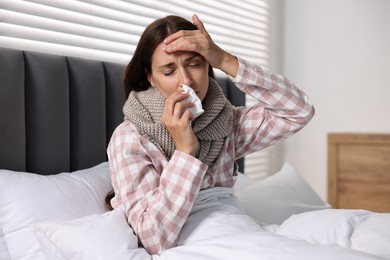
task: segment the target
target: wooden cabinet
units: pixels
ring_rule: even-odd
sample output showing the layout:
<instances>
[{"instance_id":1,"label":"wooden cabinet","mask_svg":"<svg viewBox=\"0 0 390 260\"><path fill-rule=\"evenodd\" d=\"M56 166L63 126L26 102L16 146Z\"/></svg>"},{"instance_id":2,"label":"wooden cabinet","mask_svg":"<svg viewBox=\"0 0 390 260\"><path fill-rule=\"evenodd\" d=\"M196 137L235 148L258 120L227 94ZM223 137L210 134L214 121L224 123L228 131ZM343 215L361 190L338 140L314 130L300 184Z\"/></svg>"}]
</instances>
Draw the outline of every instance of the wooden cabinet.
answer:
<instances>
[{"instance_id":1,"label":"wooden cabinet","mask_svg":"<svg viewBox=\"0 0 390 260\"><path fill-rule=\"evenodd\" d=\"M390 135L384 134L339 134L333 133L328 135L328 198L329 202L334 208L355 209L365 209L378 212L390 212Z\"/></svg>"}]
</instances>

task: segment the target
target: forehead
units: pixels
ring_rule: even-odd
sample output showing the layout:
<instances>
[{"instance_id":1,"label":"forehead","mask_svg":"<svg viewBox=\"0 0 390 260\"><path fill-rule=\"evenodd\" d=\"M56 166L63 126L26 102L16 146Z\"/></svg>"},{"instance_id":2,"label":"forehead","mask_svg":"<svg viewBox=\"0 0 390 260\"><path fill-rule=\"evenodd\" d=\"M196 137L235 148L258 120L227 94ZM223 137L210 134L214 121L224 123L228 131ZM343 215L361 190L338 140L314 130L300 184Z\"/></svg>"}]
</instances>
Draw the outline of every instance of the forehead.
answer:
<instances>
[{"instance_id":1,"label":"forehead","mask_svg":"<svg viewBox=\"0 0 390 260\"><path fill-rule=\"evenodd\" d=\"M156 48L153 53L152 58L152 66L158 66L163 65L167 63L175 63L180 60L187 60L185 59L195 56L193 55L198 56L196 52L180 51L172 53L166 53L163 49L165 45L164 43L160 43Z\"/></svg>"}]
</instances>

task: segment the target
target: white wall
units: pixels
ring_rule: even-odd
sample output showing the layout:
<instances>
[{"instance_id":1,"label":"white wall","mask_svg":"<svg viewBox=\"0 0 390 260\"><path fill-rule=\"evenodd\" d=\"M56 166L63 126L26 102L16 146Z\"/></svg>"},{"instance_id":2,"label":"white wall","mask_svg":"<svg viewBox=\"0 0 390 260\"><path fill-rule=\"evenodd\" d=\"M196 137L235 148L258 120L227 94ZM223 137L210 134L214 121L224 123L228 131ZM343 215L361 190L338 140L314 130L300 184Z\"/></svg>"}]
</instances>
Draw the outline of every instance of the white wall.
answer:
<instances>
[{"instance_id":1,"label":"white wall","mask_svg":"<svg viewBox=\"0 0 390 260\"><path fill-rule=\"evenodd\" d=\"M312 121L300 132L283 143L284 149L284 160L292 164L318 193L322 198L327 199L327 134L331 132L361 132L390 133L390 0L285 0L283 8L283 44L282 51L283 55L281 73L285 75L308 94L316 109L316 114Z\"/></svg>"}]
</instances>

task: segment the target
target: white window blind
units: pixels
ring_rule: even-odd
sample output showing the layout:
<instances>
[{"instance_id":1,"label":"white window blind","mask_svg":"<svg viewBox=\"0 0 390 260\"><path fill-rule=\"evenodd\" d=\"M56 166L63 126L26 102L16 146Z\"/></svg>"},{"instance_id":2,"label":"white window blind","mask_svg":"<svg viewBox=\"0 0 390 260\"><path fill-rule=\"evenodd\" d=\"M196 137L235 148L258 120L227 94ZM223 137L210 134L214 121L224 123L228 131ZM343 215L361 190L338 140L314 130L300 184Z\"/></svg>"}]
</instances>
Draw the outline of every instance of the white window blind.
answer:
<instances>
[{"instance_id":1,"label":"white window blind","mask_svg":"<svg viewBox=\"0 0 390 260\"><path fill-rule=\"evenodd\" d=\"M129 62L141 34L147 25L156 19L171 14L179 15L190 20L195 12L204 23L213 40L223 48L232 53L266 68L270 67L270 53L271 21L272 5L266 0L170 0L163 1L151 0L79 0L0 0L0 46L56 54L108 61L124 64ZM251 175L266 175L270 170L268 164L271 157L267 149L249 156L245 160L245 173ZM251 105L254 101L248 96L246 104Z\"/></svg>"}]
</instances>

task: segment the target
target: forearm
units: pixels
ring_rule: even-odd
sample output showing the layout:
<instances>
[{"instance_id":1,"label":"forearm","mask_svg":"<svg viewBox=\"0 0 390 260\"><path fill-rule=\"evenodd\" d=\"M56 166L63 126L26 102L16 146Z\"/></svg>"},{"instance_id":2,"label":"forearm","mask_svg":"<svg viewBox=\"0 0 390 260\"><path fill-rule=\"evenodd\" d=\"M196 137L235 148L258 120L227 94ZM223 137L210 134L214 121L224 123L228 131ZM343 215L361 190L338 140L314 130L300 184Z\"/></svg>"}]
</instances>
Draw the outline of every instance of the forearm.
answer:
<instances>
[{"instance_id":1,"label":"forearm","mask_svg":"<svg viewBox=\"0 0 390 260\"><path fill-rule=\"evenodd\" d=\"M235 128L236 155L240 157L252 152L260 150L288 137L300 130L310 121L314 114L314 107L310 102L306 94L284 77L276 74L266 72L260 67L239 59L240 65L238 73L236 78L231 78L239 89L257 100L257 104L250 107L242 108L236 108L235 113Z\"/></svg>"},{"instance_id":2,"label":"forearm","mask_svg":"<svg viewBox=\"0 0 390 260\"><path fill-rule=\"evenodd\" d=\"M232 79L239 89L256 99L265 110L266 115L268 112L270 117L276 117L288 123L293 127L301 128L309 122L313 116L315 111L313 106L305 93L286 78L280 75L268 72L257 66L247 63L245 60L239 59L240 63L239 70L236 78L232 78Z\"/></svg>"}]
</instances>

